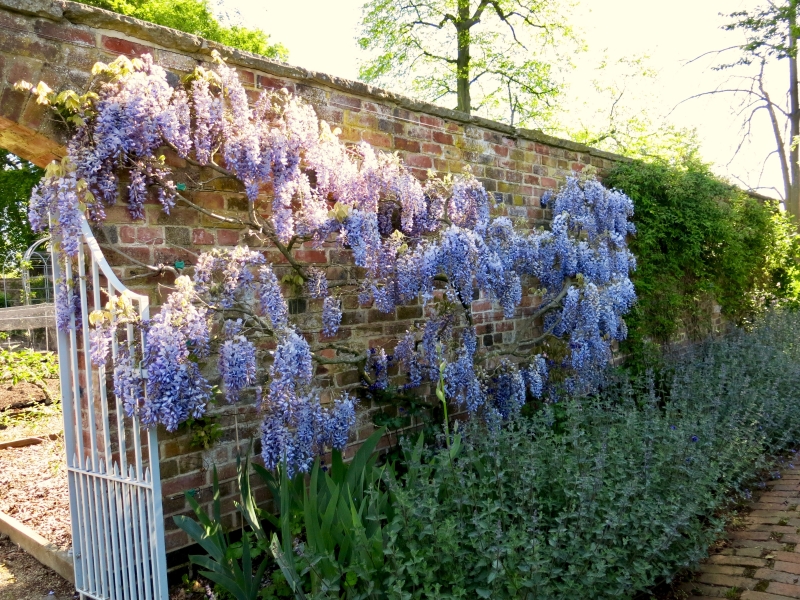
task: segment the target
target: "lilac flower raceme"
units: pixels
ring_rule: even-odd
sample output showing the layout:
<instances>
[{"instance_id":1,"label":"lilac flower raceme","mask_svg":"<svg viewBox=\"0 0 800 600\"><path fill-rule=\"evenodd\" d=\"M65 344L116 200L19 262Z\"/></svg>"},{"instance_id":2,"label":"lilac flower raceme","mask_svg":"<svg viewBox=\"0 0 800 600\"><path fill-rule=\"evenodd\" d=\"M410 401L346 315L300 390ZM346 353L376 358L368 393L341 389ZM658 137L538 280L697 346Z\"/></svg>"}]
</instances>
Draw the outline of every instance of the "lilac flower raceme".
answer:
<instances>
[{"instance_id":1,"label":"lilac flower raceme","mask_svg":"<svg viewBox=\"0 0 800 600\"><path fill-rule=\"evenodd\" d=\"M312 355L307 341L293 330L290 330L279 343L274 353L274 359L270 371L269 401L285 411L293 411L295 404L302 398L298 391L311 383L313 372Z\"/></svg>"},{"instance_id":2,"label":"lilac flower raceme","mask_svg":"<svg viewBox=\"0 0 800 600\"><path fill-rule=\"evenodd\" d=\"M176 291L172 293L157 315L152 318L146 329L144 363L148 371L146 400L141 408L140 419L145 426L163 423L168 431L174 431L180 423L190 417L199 418L204 412L211 393L210 385L202 374L195 360L208 354L210 341L209 322L206 307L195 304L195 286L187 276L181 276L176 281Z\"/></svg>"},{"instance_id":3,"label":"lilac flower raceme","mask_svg":"<svg viewBox=\"0 0 800 600\"><path fill-rule=\"evenodd\" d=\"M130 417L137 415L144 400L144 380L141 376L141 372L135 359L134 347L122 343L118 350L113 372L114 393L122 405L126 415Z\"/></svg>"},{"instance_id":4,"label":"lilac flower raceme","mask_svg":"<svg viewBox=\"0 0 800 600\"><path fill-rule=\"evenodd\" d=\"M332 336L336 334L340 325L342 317L341 304L339 299L333 296L329 296L324 299L323 306L322 320L323 322L323 334L327 336Z\"/></svg>"},{"instance_id":5,"label":"lilac flower raceme","mask_svg":"<svg viewBox=\"0 0 800 600\"><path fill-rule=\"evenodd\" d=\"M273 469L285 464L289 477L293 476L295 472L308 472L313 464L314 458L331 448L343 450L347 443L350 431L355 423L355 400L345 394L342 398L335 400L332 406L322 406L317 398L308 398L298 405L298 409L288 417L273 409L269 409L261 428L262 454L266 468Z\"/></svg>"},{"instance_id":6,"label":"lilac flower raceme","mask_svg":"<svg viewBox=\"0 0 800 600\"><path fill-rule=\"evenodd\" d=\"M462 345L457 354L456 360L447 364L445 371L445 389L447 397L466 407L472 413L476 412L485 403L486 397L483 387L476 374L474 366L474 358L477 346L477 339L473 328L466 328L462 337Z\"/></svg>"},{"instance_id":7,"label":"lilac flower raceme","mask_svg":"<svg viewBox=\"0 0 800 600\"><path fill-rule=\"evenodd\" d=\"M288 308L285 300L281 292L280 285L270 266L263 266L259 271L259 296L262 311L267 314L274 329L277 330L283 330L287 328L288 324Z\"/></svg>"},{"instance_id":8,"label":"lilac flower raceme","mask_svg":"<svg viewBox=\"0 0 800 600\"><path fill-rule=\"evenodd\" d=\"M373 387L379 389L385 389L388 385L388 358L383 348L378 349L372 348L369 351L368 366L374 375Z\"/></svg>"},{"instance_id":9,"label":"lilac flower raceme","mask_svg":"<svg viewBox=\"0 0 800 600\"><path fill-rule=\"evenodd\" d=\"M61 166L53 162L54 169L48 168L48 172L41 182L34 187L30 201L28 213L33 232L41 232L50 227L51 232L60 242L61 248L67 256L73 257L77 254L80 241L81 229L79 203L86 198L86 183L78 179L73 166L66 160Z\"/></svg>"},{"instance_id":10,"label":"lilac flower raceme","mask_svg":"<svg viewBox=\"0 0 800 600\"><path fill-rule=\"evenodd\" d=\"M226 322L227 338L219 350L219 368L222 381L222 386L226 399L230 404L238 401L241 391L255 383L257 365L256 360L256 349L254 344L244 336L227 326L231 321ZM241 327L241 320L239 320L237 329Z\"/></svg>"},{"instance_id":11,"label":"lilac flower raceme","mask_svg":"<svg viewBox=\"0 0 800 600\"><path fill-rule=\"evenodd\" d=\"M102 366L106 364L107 359L109 352L113 334L112 329L109 325L100 323L89 332L90 340L90 358L92 363L96 366Z\"/></svg>"},{"instance_id":12,"label":"lilac flower raceme","mask_svg":"<svg viewBox=\"0 0 800 600\"><path fill-rule=\"evenodd\" d=\"M518 368L508 361L504 361L495 371L487 383L487 395L491 403L491 407L504 421L519 414L526 400L526 386L525 379Z\"/></svg>"},{"instance_id":13,"label":"lilac flower raceme","mask_svg":"<svg viewBox=\"0 0 800 600\"><path fill-rule=\"evenodd\" d=\"M306 284L310 298L326 298L329 294L327 277L322 269L312 268L308 270L309 278Z\"/></svg>"}]
</instances>

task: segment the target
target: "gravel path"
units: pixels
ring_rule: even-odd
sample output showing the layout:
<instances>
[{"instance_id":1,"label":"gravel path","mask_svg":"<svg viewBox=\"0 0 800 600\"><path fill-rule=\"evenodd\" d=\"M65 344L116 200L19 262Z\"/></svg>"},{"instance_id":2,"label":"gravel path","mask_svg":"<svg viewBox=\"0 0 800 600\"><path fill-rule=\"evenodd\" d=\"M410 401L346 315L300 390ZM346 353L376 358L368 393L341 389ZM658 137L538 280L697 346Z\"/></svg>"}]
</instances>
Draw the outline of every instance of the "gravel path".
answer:
<instances>
[{"instance_id":1,"label":"gravel path","mask_svg":"<svg viewBox=\"0 0 800 600\"><path fill-rule=\"evenodd\" d=\"M50 569L42 565L32 557L20 549L7 538L0 536L0 600L71 600L78 597L72 585Z\"/></svg>"},{"instance_id":2,"label":"gravel path","mask_svg":"<svg viewBox=\"0 0 800 600\"><path fill-rule=\"evenodd\" d=\"M9 448L0 450L0 510L25 524L62 549L68 549L71 545L69 506L69 497L63 440L60 438L54 441L46 439L43 443L19 448Z\"/></svg>"}]
</instances>

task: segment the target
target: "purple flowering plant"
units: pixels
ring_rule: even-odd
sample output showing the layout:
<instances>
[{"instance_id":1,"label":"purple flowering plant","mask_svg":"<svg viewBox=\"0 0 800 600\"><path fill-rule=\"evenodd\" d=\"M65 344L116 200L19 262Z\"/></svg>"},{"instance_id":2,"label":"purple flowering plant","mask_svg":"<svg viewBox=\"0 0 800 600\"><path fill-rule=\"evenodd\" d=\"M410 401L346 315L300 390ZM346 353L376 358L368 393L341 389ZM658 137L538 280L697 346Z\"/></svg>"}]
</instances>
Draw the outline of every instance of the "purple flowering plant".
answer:
<instances>
[{"instance_id":1,"label":"purple flowering plant","mask_svg":"<svg viewBox=\"0 0 800 600\"><path fill-rule=\"evenodd\" d=\"M348 394L323 405L314 377L317 364L357 368L366 385L385 389L396 367L411 388L443 376L446 399L497 423L516 414L529 396L543 398L551 388L554 367L568 374L559 381L570 392L592 391L610 358L613 343L626 337L624 316L636 300L629 274L636 266L625 239L633 232L631 199L591 178L572 176L554 198L543 198L554 216L548 227L532 227L499 214L484 186L469 171L417 180L396 154L378 153L366 143L347 145L304 101L285 92L264 91L252 104L235 71L219 59L212 69L199 68L179 85L171 85L166 72L147 55L133 61L121 57L109 65L97 64L89 100L72 105L74 131L65 161L52 167L31 198L30 217L36 231L50 226L67 258L77 255L82 211L100 223L121 191L132 219L142 218L145 202L152 196L166 213L176 206L193 208L212 220L246 229L250 238L278 250L284 260L281 266L269 265L263 252L243 246L198 255L192 274L178 276L172 292L152 320L134 323L143 332L143 345L125 347L113 360L115 390L146 426L162 424L172 431L184 420L202 417L215 392L206 373L214 356L225 401L236 402L247 389L254 389L264 416L262 428L263 455L268 468L285 461L291 470L307 471L316 455L331 447L342 448L355 421L355 399ZM337 341L346 294L389 314L402 304L422 302L427 320L405 332L391 354ZM490 349L480 345L471 308L476 297L496 303L508 319L516 315L526 289L539 298L539 306L525 317L540 324L541 334ZM220 178L236 181L248 209L224 214L197 204L192 196ZM357 271L314 267L297 259L297 249L328 244L350 254ZM113 311L93 318L92 361L104 363L119 321ZM286 299L290 287L323 302L318 321L292 322ZM210 178L182 183L163 155L166 148ZM60 281L60 326L68 326L70 281ZM557 362L545 357L544 343L563 345ZM164 273L164 265L152 265L152 272ZM131 393L130 384L147 393Z\"/></svg>"}]
</instances>

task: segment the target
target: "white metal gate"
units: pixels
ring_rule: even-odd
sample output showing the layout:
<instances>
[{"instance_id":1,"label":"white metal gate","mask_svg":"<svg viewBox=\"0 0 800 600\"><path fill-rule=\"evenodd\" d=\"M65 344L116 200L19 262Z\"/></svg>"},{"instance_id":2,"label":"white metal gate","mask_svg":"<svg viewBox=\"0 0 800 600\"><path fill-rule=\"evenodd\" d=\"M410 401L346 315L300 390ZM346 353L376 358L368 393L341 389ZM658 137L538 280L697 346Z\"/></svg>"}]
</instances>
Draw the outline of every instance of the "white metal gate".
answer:
<instances>
[{"instance_id":1,"label":"white metal gate","mask_svg":"<svg viewBox=\"0 0 800 600\"><path fill-rule=\"evenodd\" d=\"M142 429L137 418L126 417L120 400L113 393L108 370L91 364L89 345L89 312L103 308L109 298L126 292L143 319L149 317L149 298L131 292L121 283L104 258L86 220L82 217L82 240L77 260L67 257L53 244L54 282L65 276L73 300L79 300L67 330L58 332L58 347L67 457L76 587L82 599L111 600L167 600L166 558L156 429ZM114 335L111 355L116 356L119 346L133 341L134 329L128 325L127 335Z\"/></svg>"}]
</instances>

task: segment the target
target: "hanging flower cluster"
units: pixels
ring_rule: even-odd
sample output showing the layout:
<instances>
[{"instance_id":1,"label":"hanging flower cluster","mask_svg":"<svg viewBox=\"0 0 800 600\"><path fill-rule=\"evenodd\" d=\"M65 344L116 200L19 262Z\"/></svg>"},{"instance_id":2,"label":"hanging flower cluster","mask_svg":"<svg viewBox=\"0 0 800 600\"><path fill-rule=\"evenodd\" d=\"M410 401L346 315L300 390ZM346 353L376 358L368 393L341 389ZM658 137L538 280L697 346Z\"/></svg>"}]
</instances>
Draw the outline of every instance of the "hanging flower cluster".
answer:
<instances>
[{"instance_id":1,"label":"hanging flower cluster","mask_svg":"<svg viewBox=\"0 0 800 600\"><path fill-rule=\"evenodd\" d=\"M399 364L411 387L437 378L443 360L447 398L496 421L516 415L528 395L543 396L552 364L534 350L548 336L565 340L569 350L559 366L571 371L566 383L572 391L594 387L610 356L611 344L627 335L623 317L636 299L629 274L636 264L626 245L633 207L629 198L590 179L570 178L552 203L553 222L548 229L522 230L504 216L491 218L492 200L467 168L462 174L418 181L394 155L375 152L368 144L345 145L308 104L286 93L263 92L252 105L235 71L221 61L211 70L199 68L177 88L170 86L165 71L146 56L95 67L100 80L96 98L76 109L79 126L69 145L68 167L50 173L31 199L31 222L36 230L46 227L49 214L64 252L71 257L77 250L82 204L96 221L104 218L104 207L114 203L125 178L125 198L132 217L138 219L152 190L166 212L178 203L198 209L163 158L165 146L194 164L240 183L248 203L247 215L235 220L282 252L292 272L289 283L322 301L321 327L314 343L291 323L282 285L263 253L243 247L206 253L197 258L193 275L177 278L174 291L151 322L137 324L145 334L143 348L121 347L114 360L115 388L129 410L150 426L161 423L173 431L185 418L202 416L213 390L200 364L216 355L223 396L235 403L246 389L255 388L264 417L262 435L264 460L269 467L285 461L291 470L305 470L325 447L343 447L355 419L355 401L348 394L324 407L314 383L315 363L335 362L358 366L369 385L386 387L390 365ZM323 345L342 325L342 293L357 294L359 302L389 313L405 303L422 301L428 320L402 336L393 354ZM506 318L513 318L527 285L542 299L534 317L543 319L544 335L490 351L482 347L472 322L471 304L479 296L499 304ZM329 281L327 270L304 265L293 258L295 247L335 242L352 256L359 280ZM92 360L105 362L115 320L101 320L92 334ZM261 367L260 337L275 340L268 368ZM135 368L137 351L146 370L145 395L128 391L141 383L142 373ZM202 209L209 217L230 221L230 217ZM335 360L316 352L320 349L336 350ZM60 293L63 315L71 312Z\"/></svg>"}]
</instances>

